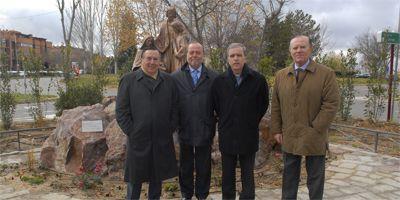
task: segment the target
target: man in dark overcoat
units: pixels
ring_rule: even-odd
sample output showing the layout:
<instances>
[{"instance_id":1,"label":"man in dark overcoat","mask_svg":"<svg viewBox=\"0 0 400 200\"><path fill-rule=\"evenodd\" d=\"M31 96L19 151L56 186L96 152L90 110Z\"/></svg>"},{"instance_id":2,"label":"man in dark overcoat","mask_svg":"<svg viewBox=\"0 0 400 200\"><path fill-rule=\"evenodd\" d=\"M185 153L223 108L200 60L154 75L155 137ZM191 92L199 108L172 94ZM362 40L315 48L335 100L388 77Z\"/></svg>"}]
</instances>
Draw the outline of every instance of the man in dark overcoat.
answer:
<instances>
[{"instance_id":1,"label":"man in dark overcoat","mask_svg":"<svg viewBox=\"0 0 400 200\"><path fill-rule=\"evenodd\" d=\"M172 75L176 81L179 92L179 116L180 116L178 132L179 137L180 149L179 179L181 194L183 199L191 199L195 191L195 196L199 199L206 199L209 193L211 174L211 147L215 131L215 120L214 111L212 107L211 88L213 82L217 75L214 71L206 67L203 63L204 52L202 44L195 42L188 45L187 62ZM196 179L194 185L194 169L196 173Z\"/></svg>"},{"instance_id":2,"label":"man in dark overcoat","mask_svg":"<svg viewBox=\"0 0 400 200\"><path fill-rule=\"evenodd\" d=\"M322 199L323 197L325 174L325 157L328 144L328 129L336 114L339 104L340 97L338 85L336 80L335 73L332 69L317 63L311 59L312 49L312 44L308 36L300 35L291 39L289 50L293 60L293 64L277 72L276 75L272 98L271 115L271 133L273 133L278 143L282 143L284 168L283 172L282 195L282 199L296 199L300 178L302 157L304 156L305 160L307 175L307 185L310 199Z\"/></svg>"},{"instance_id":3,"label":"man in dark overcoat","mask_svg":"<svg viewBox=\"0 0 400 200\"><path fill-rule=\"evenodd\" d=\"M239 161L241 170L242 190L240 194L240 199L254 199L255 195L254 174L253 176L255 158L255 154L258 150L259 144L259 131L258 126L260 121L268 108L268 86L265 77L252 69L246 64L245 53L245 47L239 43L232 43L227 49L229 67L227 71L217 77L214 82L212 88L213 103L218 117L218 127L219 147L222 157L222 199L235 199L236 193L236 189L235 170L238 159Z\"/></svg>"},{"instance_id":4,"label":"man in dark overcoat","mask_svg":"<svg viewBox=\"0 0 400 200\"><path fill-rule=\"evenodd\" d=\"M170 75L159 70L160 62L160 55L158 51L154 49L148 49L143 52L141 64L141 68L123 76L119 84L118 93L116 103L116 118L119 125L123 131L128 137L127 144L127 152L124 181L127 182L127 199L140 199L141 186L143 182L149 182L149 186L148 199L159 199L161 194L161 185L163 180L171 178L177 175L177 165L176 161L172 134L177 125L178 112L177 108L178 104L178 92L174 81Z\"/></svg>"}]
</instances>

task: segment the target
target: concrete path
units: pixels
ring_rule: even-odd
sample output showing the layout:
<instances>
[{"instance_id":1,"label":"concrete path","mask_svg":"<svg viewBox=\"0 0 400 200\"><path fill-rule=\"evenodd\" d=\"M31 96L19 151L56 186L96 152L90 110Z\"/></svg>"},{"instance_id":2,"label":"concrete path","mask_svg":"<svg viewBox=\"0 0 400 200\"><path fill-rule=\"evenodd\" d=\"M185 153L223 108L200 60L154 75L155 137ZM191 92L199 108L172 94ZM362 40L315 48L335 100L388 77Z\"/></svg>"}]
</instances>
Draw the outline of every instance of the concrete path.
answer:
<instances>
[{"instance_id":1,"label":"concrete path","mask_svg":"<svg viewBox=\"0 0 400 200\"><path fill-rule=\"evenodd\" d=\"M333 175L326 179L325 186L324 199L351 200L361 200L368 199L372 200L389 199L395 200L400 199L400 158L396 158L379 154L373 153L350 147L341 145L330 145L331 151L340 151L344 152L343 156L329 164L326 170L326 174L331 174ZM256 190L256 199L263 200L276 200L281 198L281 189L267 190ZM298 199L309 199L307 186L303 184L299 189L298 195ZM212 194L211 199L221 199L221 194Z\"/></svg>"},{"instance_id":2,"label":"concrete path","mask_svg":"<svg viewBox=\"0 0 400 200\"><path fill-rule=\"evenodd\" d=\"M327 167L326 171L327 177L325 187L324 199L353 200L359 200L369 199L373 200L386 199L400 199L400 158L396 158L384 155L369 152L347 146L339 145L330 145L332 151L344 153L338 159L330 163ZM23 200L30 199L34 200L38 199L49 200L77 200L68 194L54 193L43 193L38 192L32 193L28 190L16 190L1 179L0 180L0 200L9 199ZM256 191L256 199L263 200L275 200L281 198L281 189L264 189ZM299 190L298 199L308 199L308 190L303 183ZM209 195L209 199L221 199L221 194L216 193ZM2 160L0 158L0 165Z\"/></svg>"}]
</instances>

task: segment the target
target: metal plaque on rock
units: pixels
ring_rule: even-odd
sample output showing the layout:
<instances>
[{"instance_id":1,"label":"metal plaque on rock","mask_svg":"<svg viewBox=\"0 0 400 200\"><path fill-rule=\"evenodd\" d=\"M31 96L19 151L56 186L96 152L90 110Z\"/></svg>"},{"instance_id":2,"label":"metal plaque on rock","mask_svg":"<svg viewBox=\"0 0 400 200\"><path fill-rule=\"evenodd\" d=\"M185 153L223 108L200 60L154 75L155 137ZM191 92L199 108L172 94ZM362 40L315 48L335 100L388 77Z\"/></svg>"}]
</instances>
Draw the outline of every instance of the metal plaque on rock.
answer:
<instances>
[{"instance_id":1,"label":"metal plaque on rock","mask_svg":"<svg viewBox=\"0 0 400 200\"><path fill-rule=\"evenodd\" d=\"M102 120L82 120L82 132L103 132L103 125Z\"/></svg>"}]
</instances>

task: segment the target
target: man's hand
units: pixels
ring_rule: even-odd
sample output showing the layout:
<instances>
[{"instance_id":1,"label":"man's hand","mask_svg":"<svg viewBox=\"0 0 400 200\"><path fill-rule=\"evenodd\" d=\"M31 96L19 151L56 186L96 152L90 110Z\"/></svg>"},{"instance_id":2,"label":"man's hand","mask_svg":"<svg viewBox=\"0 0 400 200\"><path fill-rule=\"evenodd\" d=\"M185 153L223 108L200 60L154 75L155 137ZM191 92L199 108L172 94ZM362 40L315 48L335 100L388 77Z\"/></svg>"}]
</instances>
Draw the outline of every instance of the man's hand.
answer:
<instances>
[{"instance_id":1,"label":"man's hand","mask_svg":"<svg viewBox=\"0 0 400 200\"><path fill-rule=\"evenodd\" d=\"M283 138L282 133L278 133L280 134L276 134L274 137L276 141L280 144L282 144L282 142Z\"/></svg>"}]
</instances>

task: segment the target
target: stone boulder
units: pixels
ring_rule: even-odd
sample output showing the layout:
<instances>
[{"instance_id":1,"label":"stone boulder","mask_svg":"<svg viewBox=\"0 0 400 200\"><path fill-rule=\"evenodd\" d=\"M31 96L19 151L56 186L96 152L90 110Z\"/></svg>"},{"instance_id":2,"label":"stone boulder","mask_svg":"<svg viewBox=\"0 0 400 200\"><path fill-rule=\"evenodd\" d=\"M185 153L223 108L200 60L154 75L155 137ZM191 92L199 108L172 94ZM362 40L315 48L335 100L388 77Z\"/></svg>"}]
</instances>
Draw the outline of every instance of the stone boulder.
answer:
<instances>
[{"instance_id":1,"label":"stone boulder","mask_svg":"<svg viewBox=\"0 0 400 200\"><path fill-rule=\"evenodd\" d=\"M110 96L103 98L103 99L101 103L104 107L106 107L110 105L110 104L115 102L116 100L116 96Z\"/></svg>"},{"instance_id":2,"label":"stone boulder","mask_svg":"<svg viewBox=\"0 0 400 200\"><path fill-rule=\"evenodd\" d=\"M107 167L107 172L110 174L119 170L124 169L125 162L126 156L126 147L127 137L123 132L119 126L116 120L114 119L107 127L105 130L106 143L108 147L108 150L105 155L105 163Z\"/></svg>"},{"instance_id":3,"label":"stone boulder","mask_svg":"<svg viewBox=\"0 0 400 200\"><path fill-rule=\"evenodd\" d=\"M104 111L104 106L100 104L97 104L92 106L80 106L73 109L63 111L62 115L58 120L56 128L43 145L40 158L42 166L55 169L57 171L71 173L75 173L79 171L80 166L83 166L85 170L90 170L94 169L97 163L104 163L104 157L108 149L106 142L106 136L105 131L101 132L82 132L82 120L102 120L103 131L108 125L110 120L108 116Z\"/></svg>"},{"instance_id":4,"label":"stone boulder","mask_svg":"<svg viewBox=\"0 0 400 200\"><path fill-rule=\"evenodd\" d=\"M259 145L259 150L256 154L255 163L255 168L260 168L265 165L268 159L271 152L274 148L276 146L276 142L273 135L271 134L269 130L270 122L270 117L268 116L264 116L261 120L259 126L259 132L260 136Z\"/></svg>"},{"instance_id":5,"label":"stone boulder","mask_svg":"<svg viewBox=\"0 0 400 200\"><path fill-rule=\"evenodd\" d=\"M104 111L108 116L111 119L115 119L116 117L115 111L116 103L114 100L113 102L112 102L106 106L105 105Z\"/></svg>"}]
</instances>

